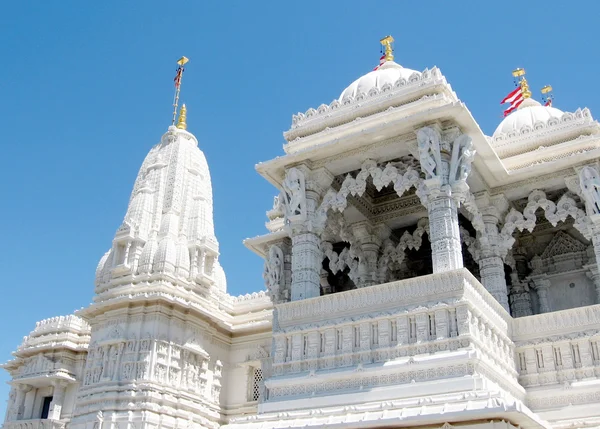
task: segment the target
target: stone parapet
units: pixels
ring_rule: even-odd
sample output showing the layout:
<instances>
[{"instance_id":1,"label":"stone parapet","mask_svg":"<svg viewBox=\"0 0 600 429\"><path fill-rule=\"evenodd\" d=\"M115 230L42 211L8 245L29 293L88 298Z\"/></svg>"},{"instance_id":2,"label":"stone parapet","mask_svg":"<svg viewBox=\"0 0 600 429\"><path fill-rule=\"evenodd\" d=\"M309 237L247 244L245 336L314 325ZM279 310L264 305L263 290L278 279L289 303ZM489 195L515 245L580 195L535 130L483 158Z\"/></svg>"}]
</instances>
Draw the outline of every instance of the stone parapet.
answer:
<instances>
[{"instance_id":1,"label":"stone parapet","mask_svg":"<svg viewBox=\"0 0 600 429\"><path fill-rule=\"evenodd\" d=\"M66 427L66 423L62 421L47 419L32 419L28 420L21 420L17 421L5 422L1 429L63 429Z\"/></svg>"},{"instance_id":2,"label":"stone parapet","mask_svg":"<svg viewBox=\"0 0 600 429\"><path fill-rule=\"evenodd\" d=\"M434 394L437 389L480 389L481 380L472 385L461 385L482 377L516 398L524 398L524 390L518 385L513 356L514 350L510 335L510 317L502 307L465 268L452 271L399 281L276 306L277 310L274 334L272 376L266 380L267 398L261 408L280 411L294 405L296 399L304 404L306 399L342 393L346 402L351 395L355 401L361 401L360 391L369 390L372 397L377 396L376 390L386 390L380 400L391 400L409 395Z\"/></svg>"}]
</instances>

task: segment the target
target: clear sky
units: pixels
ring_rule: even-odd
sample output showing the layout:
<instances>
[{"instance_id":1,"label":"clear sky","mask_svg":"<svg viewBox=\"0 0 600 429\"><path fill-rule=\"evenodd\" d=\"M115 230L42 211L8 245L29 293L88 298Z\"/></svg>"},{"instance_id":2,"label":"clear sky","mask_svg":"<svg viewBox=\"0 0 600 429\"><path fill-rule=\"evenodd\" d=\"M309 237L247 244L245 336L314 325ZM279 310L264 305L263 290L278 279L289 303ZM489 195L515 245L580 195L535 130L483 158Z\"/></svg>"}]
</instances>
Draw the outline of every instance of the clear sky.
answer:
<instances>
[{"instance_id":1,"label":"clear sky","mask_svg":"<svg viewBox=\"0 0 600 429\"><path fill-rule=\"evenodd\" d=\"M419 71L437 64L487 134L491 134L501 119L500 100L514 87L510 71L524 66L535 98L544 84L554 85L556 107L567 111L586 106L600 116L598 81L600 2L510 1L301 1L63 1L3 2L0 7L0 95L1 154L0 187L2 195L0 265L2 276L0 359L3 363L39 319L68 314L92 301L95 268L124 216L133 182L144 156L170 125L175 61L183 54L191 59L183 80L182 99L188 106L188 130L196 135L208 160L213 182L216 230L230 293L239 294L263 289L261 260L243 246L242 239L264 233L265 211L271 208L276 190L254 171L255 163L282 155L283 132L289 128L292 114L332 101L354 80L378 64L380 37L394 35L396 62ZM5 414L8 375L0 369L0 418Z\"/></svg>"}]
</instances>

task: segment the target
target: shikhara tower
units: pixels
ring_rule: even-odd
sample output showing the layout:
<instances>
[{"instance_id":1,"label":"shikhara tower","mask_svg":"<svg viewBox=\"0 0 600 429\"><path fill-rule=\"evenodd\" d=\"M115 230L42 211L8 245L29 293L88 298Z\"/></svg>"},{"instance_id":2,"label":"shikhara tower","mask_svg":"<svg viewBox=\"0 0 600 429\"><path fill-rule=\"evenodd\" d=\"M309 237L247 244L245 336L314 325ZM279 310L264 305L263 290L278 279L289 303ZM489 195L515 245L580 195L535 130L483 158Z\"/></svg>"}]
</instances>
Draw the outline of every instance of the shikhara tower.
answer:
<instances>
[{"instance_id":1,"label":"shikhara tower","mask_svg":"<svg viewBox=\"0 0 600 429\"><path fill-rule=\"evenodd\" d=\"M334 102L293 116L282 156L258 165L257 170L278 189L264 235L246 240L246 245L265 259L264 281L267 291L239 297L228 296L213 223L212 190L208 165L195 137L186 130L186 107L142 163L122 226L97 267L94 303L74 315L42 320L14 353L14 359L3 366L13 377L4 429L135 429L226 428L231 429L408 427L486 429L600 427L600 127L587 108L570 113L535 101L519 68L520 90L511 100L511 113L487 137L437 67L418 72L395 63L389 36L381 40L386 52L380 66L350 84Z\"/></svg>"},{"instance_id":2,"label":"shikhara tower","mask_svg":"<svg viewBox=\"0 0 600 429\"><path fill-rule=\"evenodd\" d=\"M270 338L270 301L264 292L238 297L227 295L225 273L219 262L219 245L214 233L211 177L206 159L195 136L186 130L187 108L183 105L177 126L171 126L145 158L137 176L123 223L117 230L110 249L101 259L97 268L93 303L73 316L50 319L39 324L15 354L16 358L4 367L14 375L5 426L62 428L68 423L69 428L217 428L229 417L255 408L261 377L260 362Z\"/></svg>"},{"instance_id":3,"label":"shikhara tower","mask_svg":"<svg viewBox=\"0 0 600 429\"><path fill-rule=\"evenodd\" d=\"M113 411L111 418L116 421L163 420L165 412L154 414L152 407L145 409L144 404L158 395L170 418L183 419L204 426L219 419L219 407L215 404L220 395L223 364L218 358L210 361L203 338L211 329L210 308L203 304L214 295L225 294L225 274L218 261L218 243L215 237L213 222L212 190L208 165L195 137L185 130L185 105L176 128L171 126L158 145L151 149L143 163L135 183L126 216L113 241L112 247L101 260L97 270L95 297L93 304L80 314L90 322L92 332L86 365L71 426L85 428L88 422L98 419L98 412L106 413L108 403ZM123 392L134 389L140 393L123 400Z\"/></svg>"}]
</instances>

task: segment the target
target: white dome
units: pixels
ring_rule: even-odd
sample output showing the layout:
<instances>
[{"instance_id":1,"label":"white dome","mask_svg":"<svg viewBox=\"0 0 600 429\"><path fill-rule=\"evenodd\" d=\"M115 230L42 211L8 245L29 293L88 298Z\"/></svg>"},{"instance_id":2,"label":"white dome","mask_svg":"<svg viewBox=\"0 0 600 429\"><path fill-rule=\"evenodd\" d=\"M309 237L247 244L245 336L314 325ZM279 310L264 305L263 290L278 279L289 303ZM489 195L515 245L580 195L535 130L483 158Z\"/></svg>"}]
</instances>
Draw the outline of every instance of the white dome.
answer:
<instances>
[{"instance_id":1,"label":"white dome","mask_svg":"<svg viewBox=\"0 0 600 429\"><path fill-rule=\"evenodd\" d=\"M538 102L530 98L524 100L517 110L517 111L509 115L502 121L494 132L494 136L520 130L524 126L528 126L533 129L535 123L540 122L546 123L551 118L555 118L560 119L564 112L553 107L543 106Z\"/></svg>"},{"instance_id":2,"label":"white dome","mask_svg":"<svg viewBox=\"0 0 600 429\"><path fill-rule=\"evenodd\" d=\"M410 69L404 68L393 61L388 61L376 70L370 72L356 80L342 92L339 99L342 100L349 97L355 97L361 93L368 94L371 89L374 88L381 90L384 85L389 84L393 86L398 80L402 78L408 81L413 74L421 75L421 73Z\"/></svg>"},{"instance_id":3,"label":"white dome","mask_svg":"<svg viewBox=\"0 0 600 429\"><path fill-rule=\"evenodd\" d=\"M215 263L214 272L214 276L215 282L217 289L223 292L227 292L227 284L226 275L224 270L220 264L218 260Z\"/></svg>"}]
</instances>

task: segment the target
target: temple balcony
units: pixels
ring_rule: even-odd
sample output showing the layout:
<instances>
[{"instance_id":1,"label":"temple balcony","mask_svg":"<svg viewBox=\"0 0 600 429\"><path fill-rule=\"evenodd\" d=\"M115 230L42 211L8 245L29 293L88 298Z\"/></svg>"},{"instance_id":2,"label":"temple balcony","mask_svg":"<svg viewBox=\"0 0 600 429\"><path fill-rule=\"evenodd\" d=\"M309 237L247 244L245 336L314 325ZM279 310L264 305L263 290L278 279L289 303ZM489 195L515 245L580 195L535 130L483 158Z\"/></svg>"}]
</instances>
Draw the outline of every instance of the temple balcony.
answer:
<instances>
[{"instance_id":1,"label":"temple balcony","mask_svg":"<svg viewBox=\"0 0 600 429\"><path fill-rule=\"evenodd\" d=\"M278 414L301 410L319 410L319 416L335 419L336 414L348 415L348 405L358 414L352 418L377 419L377 426L389 424L386 415L395 416L400 409L407 423L432 424L436 413L443 412L446 422L463 420L466 409L473 418L490 419L510 416L510 421L523 427L546 427L545 423L525 406L526 391L519 383L514 357L514 345L511 339L512 318L467 269L459 269L277 305L274 314L272 363L265 381L265 399L259 406L259 419L267 421ZM364 407L364 417L358 415Z\"/></svg>"},{"instance_id":2,"label":"temple balcony","mask_svg":"<svg viewBox=\"0 0 600 429\"><path fill-rule=\"evenodd\" d=\"M593 305L514 319L513 324L513 339L516 347L517 369L519 373L519 381L527 390L527 405L543 418L551 422L553 427L577 427L583 418L588 422L590 417L600 415L600 305Z\"/></svg>"}]
</instances>

